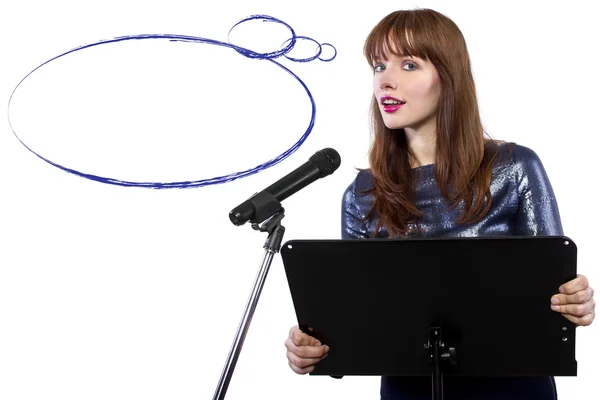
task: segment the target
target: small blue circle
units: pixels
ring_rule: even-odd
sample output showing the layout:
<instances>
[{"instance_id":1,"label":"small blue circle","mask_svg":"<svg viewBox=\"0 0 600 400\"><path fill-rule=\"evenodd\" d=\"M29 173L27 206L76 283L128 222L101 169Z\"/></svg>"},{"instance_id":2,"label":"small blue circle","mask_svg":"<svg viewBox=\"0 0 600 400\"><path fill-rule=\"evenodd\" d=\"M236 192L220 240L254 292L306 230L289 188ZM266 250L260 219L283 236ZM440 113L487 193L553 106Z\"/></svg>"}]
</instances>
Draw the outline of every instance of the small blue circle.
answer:
<instances>
[{"instance_id":1,"label":"small blue circle","mask_svg":"<svg viewBox=\"0 0 600 400\"><path fill-rule=\"evenodd\" d=\"M316 59L321 55L322 49L321 44L320 44L315 40L311 38L304 36L296 36L296 39L308 40L313 42L318 46L318 50L316 54L312 57L304 59L298 59L287 56L289 55L284 55L286 58L292 61L299 62L308 62L312 61Z\"/></svg>"},{"instance_id":2,"label":"small blue circle","mask_svg":"<svg viewBox=\"0 0 600 400\"><path fill-rule=\"evenodd\" d=\"M319 60L326 62L330 62L331 61L337 56L337 52L336 48L332 45L328 43L324 43L320 45L323 46L328 46L332 48L334 52L334 54L331 58L327 59L326 59L319 57L318 56Z\"/></svg>"}]
</instances>

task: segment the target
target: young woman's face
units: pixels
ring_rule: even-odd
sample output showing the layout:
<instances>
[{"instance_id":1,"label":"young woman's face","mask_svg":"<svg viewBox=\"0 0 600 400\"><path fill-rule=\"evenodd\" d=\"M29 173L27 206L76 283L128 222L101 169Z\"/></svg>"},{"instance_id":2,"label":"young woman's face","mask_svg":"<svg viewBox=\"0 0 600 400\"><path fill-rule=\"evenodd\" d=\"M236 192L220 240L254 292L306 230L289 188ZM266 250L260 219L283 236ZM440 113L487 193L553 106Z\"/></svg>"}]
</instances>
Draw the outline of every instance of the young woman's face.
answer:
<instances>
[{"instance_id":1,"label":"young woman's face","mask_svg":"<svg viewBox=\"0 0 600 400\"><path fill-rule=\"evenodd\" d=\"M439 76L432 63L416 57L402 56L402 57L391 54L387 60L375 60L374 68L373 91L385 124L389 129L412 128L417 132L424 126L435 126L438 100L440 96L441 88Z\"/></svg>"}]
</instances>

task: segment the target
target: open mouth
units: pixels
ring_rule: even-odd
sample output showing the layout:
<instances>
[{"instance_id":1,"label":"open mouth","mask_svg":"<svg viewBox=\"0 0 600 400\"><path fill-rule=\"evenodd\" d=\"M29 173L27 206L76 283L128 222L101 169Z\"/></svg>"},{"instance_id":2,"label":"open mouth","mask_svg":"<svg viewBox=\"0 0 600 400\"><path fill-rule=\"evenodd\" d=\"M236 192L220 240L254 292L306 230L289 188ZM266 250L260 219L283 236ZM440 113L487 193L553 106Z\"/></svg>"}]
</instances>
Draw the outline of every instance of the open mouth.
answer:
<instances>
[{"instance_id":1,"label":"open mouth","mask_svg":"<svg viewBox=\"0 0 600 400\"><path fill-rule=\"evenodd\" d=\"M381 99L381 103L385 112L394 112L401 108L406 102L403 101L392 97L387 96L382 98Z\"/></svg>"},{"instance_id":2,"label":"open mouth","mask_svg":"<svg viewBox=\"0 0 600 400\"><path fill-rule=\"evenodd\" d=\"M384 100L383 99L382 104L385 106L389 106L400 105L405 104L405 102L395 99L388 98Z\"/></svg>"}]
</instances>

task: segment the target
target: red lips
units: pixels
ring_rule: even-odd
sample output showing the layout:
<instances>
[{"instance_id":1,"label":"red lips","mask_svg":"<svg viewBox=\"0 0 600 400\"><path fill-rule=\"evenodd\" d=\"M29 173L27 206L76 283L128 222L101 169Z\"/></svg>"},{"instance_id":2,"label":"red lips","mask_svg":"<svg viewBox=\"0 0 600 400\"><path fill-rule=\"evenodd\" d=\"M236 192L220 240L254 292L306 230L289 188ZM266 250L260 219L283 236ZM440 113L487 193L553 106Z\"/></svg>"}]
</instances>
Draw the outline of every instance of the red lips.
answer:
<instances>
[{"instance_id":1,"label":"red lips","mask_svg":"<svg viewBox=\"0 0 600 400\"><path fill-rule=\"evenodd\" d=\"M389 96L384 96L380 98L380 102L383 106L383 110L387 113L392 113L396 111L402 107L405 103L405 102L399 99Z\"/></svg>"}]
</instances>

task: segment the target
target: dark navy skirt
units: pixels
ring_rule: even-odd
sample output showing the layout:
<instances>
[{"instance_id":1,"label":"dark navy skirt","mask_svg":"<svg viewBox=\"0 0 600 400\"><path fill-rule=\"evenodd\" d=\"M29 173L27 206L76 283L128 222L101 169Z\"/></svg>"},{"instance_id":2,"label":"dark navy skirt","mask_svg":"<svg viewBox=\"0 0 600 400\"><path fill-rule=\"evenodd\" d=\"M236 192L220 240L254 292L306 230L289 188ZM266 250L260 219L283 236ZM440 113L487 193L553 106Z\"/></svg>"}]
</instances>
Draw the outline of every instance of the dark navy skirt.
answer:
<instances>
[{"instance_id":1,"label":"dark navy skirt","mask_svg":"<svg viewBox=\"0 0 600 400\"><path fill-rule=\"evenodd\" d=\"M499 378L467 377L444 377L444 400L557 400L556 385L553 377L503 377ZM381 384L381 400L432 400L431 377L382 377Z\"/></svg>"}]
</instances>

